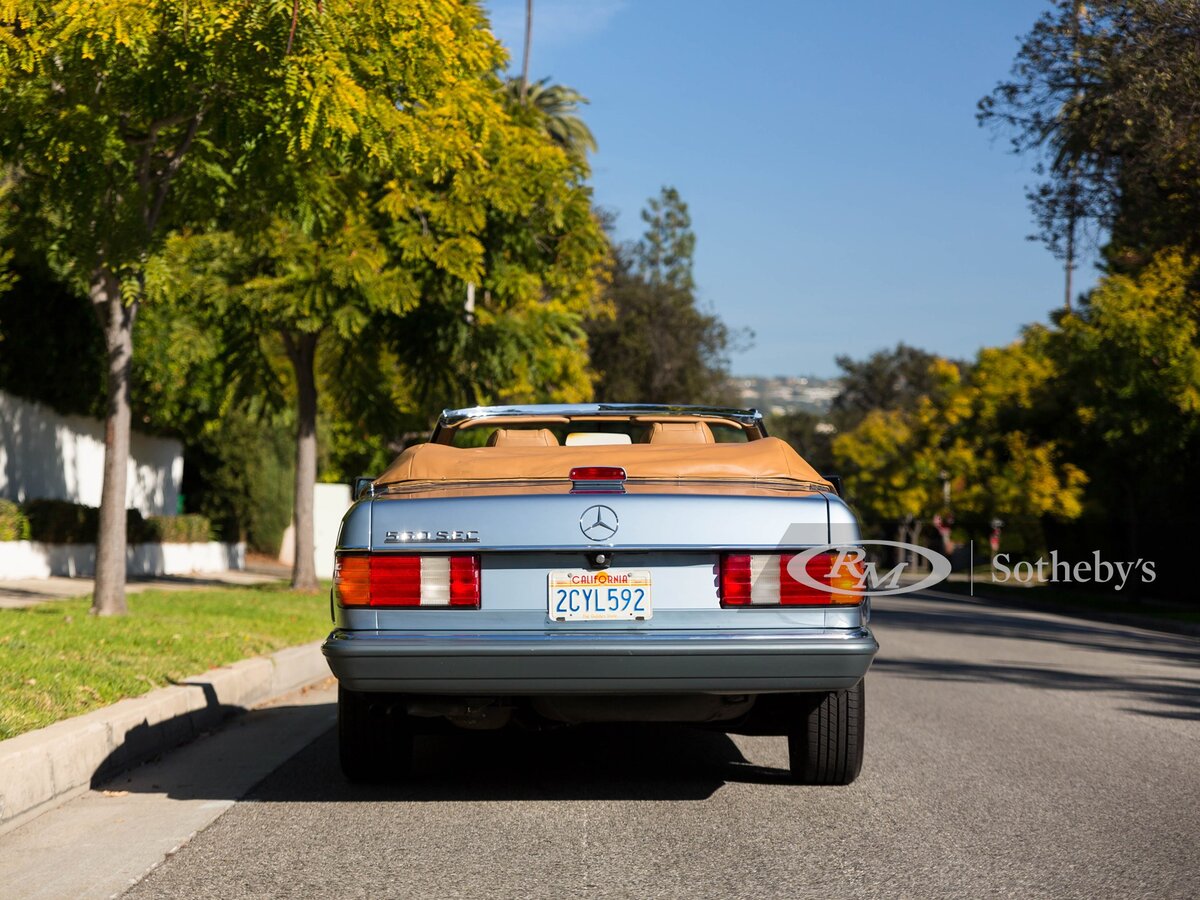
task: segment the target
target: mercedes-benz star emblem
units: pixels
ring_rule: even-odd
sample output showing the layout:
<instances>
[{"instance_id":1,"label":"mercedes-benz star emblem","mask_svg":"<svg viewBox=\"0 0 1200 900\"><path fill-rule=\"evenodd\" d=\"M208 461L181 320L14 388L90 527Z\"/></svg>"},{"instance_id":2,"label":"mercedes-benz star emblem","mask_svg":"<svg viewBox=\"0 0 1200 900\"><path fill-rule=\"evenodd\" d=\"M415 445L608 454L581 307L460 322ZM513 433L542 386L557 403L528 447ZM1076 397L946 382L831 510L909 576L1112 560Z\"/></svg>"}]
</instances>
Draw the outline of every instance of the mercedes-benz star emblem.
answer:
<instances>
[{"instance_id":1,"label":"mercedes-benz star emblem","mask_svg":"<svg viewBox=\"0 0 1200 900\"><path fill-rule=\"evenodd\" d=\"M581 516L579 522L582 533L590 540L597 542L609 541L617 531L619 521L616 514L611 508L601 505L594 505L585 510Z\"/></svg>"}]
</instances>

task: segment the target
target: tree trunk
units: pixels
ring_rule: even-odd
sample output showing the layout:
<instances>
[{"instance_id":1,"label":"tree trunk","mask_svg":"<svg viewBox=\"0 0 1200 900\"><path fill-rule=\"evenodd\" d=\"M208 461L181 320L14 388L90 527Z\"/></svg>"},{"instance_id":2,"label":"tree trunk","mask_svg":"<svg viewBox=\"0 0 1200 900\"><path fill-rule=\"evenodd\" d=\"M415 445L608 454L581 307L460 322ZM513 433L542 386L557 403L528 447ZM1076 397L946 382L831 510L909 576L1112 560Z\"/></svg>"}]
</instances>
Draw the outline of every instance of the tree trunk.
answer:
<instances>
[{"instance_id":1,"label":"tree trunk","mask_svg":"<svg viewBox=\"0 0 1200 900\"><path fill-rule=\"evenodd\" d=\"M318 338L317 334L292 335L284 332L284 341L296 375L297 391L297 442L294 511L295 548L292 583L295 590L316 592L319 588L315 567L314 515L314 488L317 472L317 439L316 435L317 395L314 368L315 354Z\"/></svg>"},{"instance_id":2,"label":"tree trunk","mask_svg":"<svg viewBox=\"0 0 1200 900\"><path fill-rule=\"evenodd\" d=\"M107 268L101 267L93 273L89 295L104 334L107 360L106 379L107 403L105 430L105 455L92 613L104 616L125 614L127 610L125 598L126 570L126 509L127 473L130 448L131 408L132 331L138 303L123 304L119 280Z\"/></svg>"},{"instance_id":3,"label":"tree trunk","mask_svg":"<svg viewBox=\"0 0 1200 900\"><path fill-rule=\"evenodd\" d=\"M522 69L520 85L520 100L523 104L527 98L529 68L531 47L533 7L533 0L526 0L525 30Z\"/></svg>"}]
</instances>

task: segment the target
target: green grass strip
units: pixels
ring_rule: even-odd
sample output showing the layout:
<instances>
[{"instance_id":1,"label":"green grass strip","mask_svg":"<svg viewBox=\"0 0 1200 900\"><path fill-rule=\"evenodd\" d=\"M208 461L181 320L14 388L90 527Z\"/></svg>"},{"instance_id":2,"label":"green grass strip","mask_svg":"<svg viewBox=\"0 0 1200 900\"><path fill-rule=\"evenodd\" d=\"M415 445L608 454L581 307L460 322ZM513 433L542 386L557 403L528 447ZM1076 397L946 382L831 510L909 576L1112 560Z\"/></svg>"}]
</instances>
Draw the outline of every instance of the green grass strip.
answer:
<instances>
[{"instance_id":1,"label":"green grass strip","mask_svg":"<svg viewBox=\"0 0 1200 900\"><path fill-rule=\"evenodd\" d=\"M264 586L174 591L149 590L128 596L128 616L102 618L89 615L90 598L47 602L27 609L0 610L0 740L203 673L207 669L322 638L330 629L328 592L298 595L279 585Z\"/></svg>"}]
</instances>

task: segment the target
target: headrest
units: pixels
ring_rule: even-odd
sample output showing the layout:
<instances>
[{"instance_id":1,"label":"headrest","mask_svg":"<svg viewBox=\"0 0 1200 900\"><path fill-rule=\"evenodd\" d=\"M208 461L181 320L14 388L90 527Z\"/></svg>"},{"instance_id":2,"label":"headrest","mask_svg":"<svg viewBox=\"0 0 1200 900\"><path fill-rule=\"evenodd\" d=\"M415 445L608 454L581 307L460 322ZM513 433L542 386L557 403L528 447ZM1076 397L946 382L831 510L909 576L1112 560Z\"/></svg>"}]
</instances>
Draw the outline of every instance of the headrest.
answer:
<instances>
[{"instance_id":1,"label":"headrest","mask_svg":"<svg viewBox=\"0 0 1200 900\"><path fill-rule=\"evenodd\" d=\"M550 430L545 428L535 429L510 429L498 428L488 437L487 446L492 447L554 447L559 446L558 440Z\"/></svg>"},{"instance_id":2,"label":"headrest","mask_svg":"<svg viewBox=\"0 0 1200 900\"><path fill-rule=\"evenodd\" d=\"M707 424L701 421L693 422L653 422L648 443L657 444L675 445L682 444L714 444L715 440L711 430Z\"/></svg>"},{"instance_id":3,"label":"headrest","mask_svg":"<svg viewBox=\"0 0 1200 900\"><path fill-rule=\"evenodd\" d=\"M565 446L631 445L631 439L628 434L620 433L586 432L571 432L566 435Z\"/></svg>"}]
</instances>

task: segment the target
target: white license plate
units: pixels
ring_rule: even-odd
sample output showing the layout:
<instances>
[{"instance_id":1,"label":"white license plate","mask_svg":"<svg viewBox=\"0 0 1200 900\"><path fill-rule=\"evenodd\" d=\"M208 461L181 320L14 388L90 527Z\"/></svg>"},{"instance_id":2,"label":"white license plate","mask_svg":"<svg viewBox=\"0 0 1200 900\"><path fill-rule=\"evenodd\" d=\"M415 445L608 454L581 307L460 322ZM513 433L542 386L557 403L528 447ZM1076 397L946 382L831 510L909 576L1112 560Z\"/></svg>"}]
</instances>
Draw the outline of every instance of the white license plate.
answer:
<instances>
[{"instance_id":1,"label":"white license plate","mask_svg":"<svg viewBox=\"0 0 1200 900\"><path fill-rule=\"evenodd\" d=\"M609 569L596 571L580 570L552 571L548 574L548 612L551 619L557 621L588 620L648 620L652 616L650 571Z\"/></svg>"}]
</instances>

